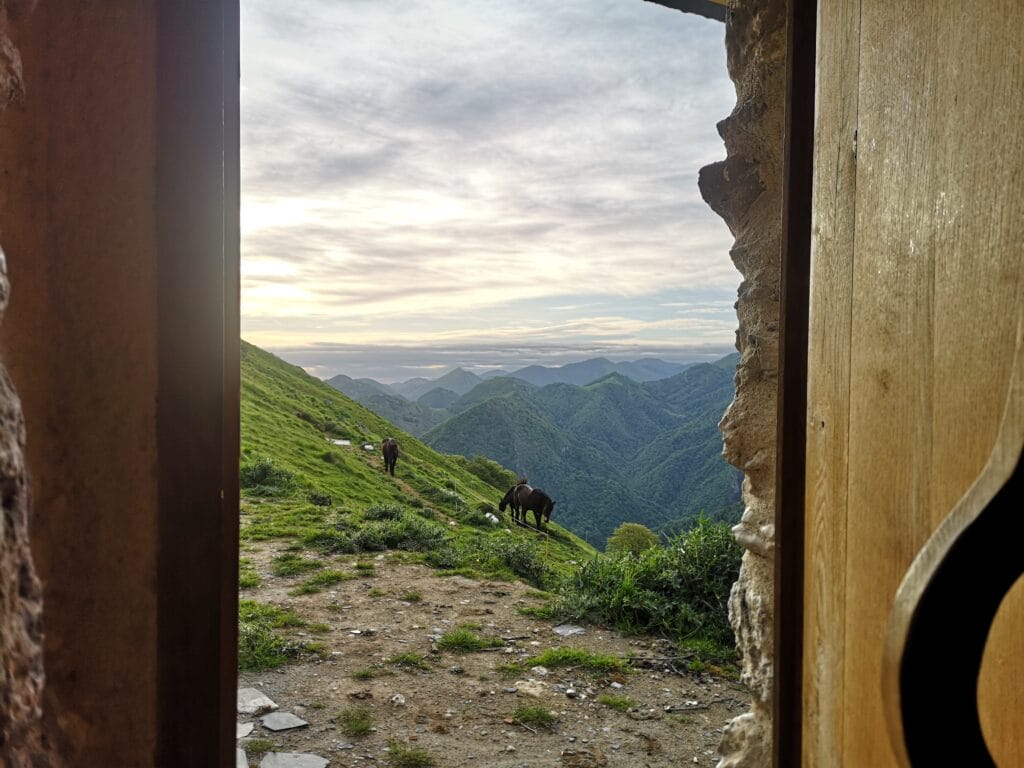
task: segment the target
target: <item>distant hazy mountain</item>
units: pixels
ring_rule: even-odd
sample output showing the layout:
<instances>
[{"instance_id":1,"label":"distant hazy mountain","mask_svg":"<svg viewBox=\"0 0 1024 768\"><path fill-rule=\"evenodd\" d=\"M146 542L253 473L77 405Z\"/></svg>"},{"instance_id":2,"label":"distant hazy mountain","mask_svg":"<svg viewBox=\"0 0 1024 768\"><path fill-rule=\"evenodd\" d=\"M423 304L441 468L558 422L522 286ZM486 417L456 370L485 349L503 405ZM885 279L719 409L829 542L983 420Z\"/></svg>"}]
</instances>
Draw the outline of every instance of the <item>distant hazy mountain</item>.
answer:
<instances>
[{"instance_id":1,"label":"distant hazy mountain","mask_svg":"<svg viewBox=\"0 0 1024 768\"><path fill-rule=\"evenodd\" d=\"M642 382L671 377L689 367L693 363L672 363L653 358L647 358L626 362L613 362L605 358L595 358L555 367L536 365L531 365L509 372L502 369L490 370L478 376L458 367L437 379L418 377L389 385L389 390L413 401L418 400L423 394L436 387L448 389L463 395L482 381L508 377L521 379L537 386L544 386L555 383L567 383L581 386L590 383L611 373L619 373L635 381Z\"/></svg>"},{"instance_id":2,"label":"distant hazy mountain","mask_svg":"<svg viewBox=\"0 0 1024 768\"><path fill-rule=\"evenodd\" d=\"M441 409L447 409L460 398L459 394L449 389L439 387L435 387L418 398L416 402L427 407Z\"/></svg>"},{"instance_id":3,"label":"distant hazy mountain","mask_svg":"<svg viewBox=\"0 0 1024 768\"><path fill-rule=\"evenodd\" d=\"M448 418L448 411L435 409L421 403L411 402L391 391L384 385L369 379L361 379L355 380L343 375L338 375L326 381L326 383L393 424L414 435L422 435Z\"/></svg>"},{"instance_id":4,"label":"distant hazy mountain","mask_svg":"<svg viewBox=\"0 0 1024 768\"><path fill-rule=\"evenodd\" d=\"M557 367L533 365L513 371L508 376L525 380L538 386L544 386L556 383L566 383L581 386L588 384L612 373L618 373L632 380L641 382L671 377L687 368L691 363L670 363L653 358L634 361L616 363L604 358L594 358Z\"/></svg>"},{"instance_id":5,"label":"distant hazy mountain","mask_svg":"<svg viewBox=\"0 0 1024 768\"><path fill-rule=\"evenodd\" d=\"M369 378L353 379L341 373L325 382L357 402L381 394L395 395L387 386Z\"/></svg>"},{"instance_id":6,"label":"distant hazy mountain","mask_svg":"<svg viewBox=\"0 0 1024 768\"><path fill-rule=\"evenodd\" d=\"M437 379L432 380L421 378L416 378L390 385L391 390L411 401L415 401L431 390L437 388L452 390L458 395L464 394L481 382L481 378L461 368L456 368Z\"/></svg>"},{"instance_id":7,"label":"distant hazy mountain","mask_svg":"<svg viewBox=\"0 0 1024 768\"><path fill-rule=\"evenodd\" d=\"M498 377L505 377L509 376L509 372L503 369L493 369L495 370L490 370L478 375L483 379L486 380Z\"/></svg>"},{"instance_id":8,"label":"distant hazy mountain","mask_svg":"<svg viewBox=\"0 0 1024 768\"><path fill-rule=\"evenodd\" d=\"M616 370L583 386L559 382L540 387L516 378L494 378L479 385L449 406L453 416L425 435L425 442L442 451L469 456L484 455L527 477L558 500L556 513L563 524L596 546L603 546L609 534L623 521L639 522L655 529L670 525L677 526L703 512L712 517L734 518L738 511L741 474L724 462L717 424L732 397L736 355L714 364L696 364L668 378L638 382ZM602 361L586 361L593 364L572 369L582 375L602 368Z\"/></svg>"}]
</instances>

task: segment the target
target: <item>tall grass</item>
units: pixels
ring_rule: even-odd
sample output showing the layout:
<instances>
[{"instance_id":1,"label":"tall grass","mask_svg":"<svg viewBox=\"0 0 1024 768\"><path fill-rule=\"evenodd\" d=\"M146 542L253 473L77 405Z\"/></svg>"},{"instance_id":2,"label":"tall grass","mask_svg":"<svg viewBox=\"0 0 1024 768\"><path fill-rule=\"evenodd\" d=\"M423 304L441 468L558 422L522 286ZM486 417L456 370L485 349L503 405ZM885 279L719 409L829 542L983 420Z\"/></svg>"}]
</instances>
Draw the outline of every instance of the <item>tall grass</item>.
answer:
<instances>
[{"instance_id":1,"label":"tall grass","mask_svg":"<svg viewBox=\"0 0 1024 768\"><path fill-rule=\"evenodd\" d=\"M562 616L611 624L628 633L658 633L680 641L698 639L725 647L735 642L728 620L727 598L739 571L741 551L728 525L701 518L693 529L673 538L665 548L652 548L637 554L627 552L597 556L562 581L554 608L555 613Z\"/></svg>"}]
</instances>

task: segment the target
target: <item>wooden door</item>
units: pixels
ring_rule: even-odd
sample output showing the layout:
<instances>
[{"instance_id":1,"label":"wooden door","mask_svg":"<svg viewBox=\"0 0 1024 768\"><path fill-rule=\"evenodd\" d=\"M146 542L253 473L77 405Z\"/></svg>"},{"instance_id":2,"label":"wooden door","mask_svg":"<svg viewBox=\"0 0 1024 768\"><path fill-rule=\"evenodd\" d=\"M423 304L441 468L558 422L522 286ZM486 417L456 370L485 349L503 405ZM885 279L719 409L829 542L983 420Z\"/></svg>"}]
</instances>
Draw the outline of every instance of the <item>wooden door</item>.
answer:
<instances>
[{"instance_id":1,"label":"wooden door","mask_svg":"<svg viewBox=\"0 0 1024 768\"><path fill-rule=\"evenodd\" d=\"M964 3L958 0L820 0L819 21L807 425L803 745L804 765L884 768L901 762L883 699L883 656L895 595L914 559L983 471L1001 434L1024 434L1021 412L1006 416L1021 338L1024 268L1024 2ZM997 766L1024 766L1024 584L1018 583L1002 604L987 644L978 692L982 729Z\"/></svg>"}]
</instances>

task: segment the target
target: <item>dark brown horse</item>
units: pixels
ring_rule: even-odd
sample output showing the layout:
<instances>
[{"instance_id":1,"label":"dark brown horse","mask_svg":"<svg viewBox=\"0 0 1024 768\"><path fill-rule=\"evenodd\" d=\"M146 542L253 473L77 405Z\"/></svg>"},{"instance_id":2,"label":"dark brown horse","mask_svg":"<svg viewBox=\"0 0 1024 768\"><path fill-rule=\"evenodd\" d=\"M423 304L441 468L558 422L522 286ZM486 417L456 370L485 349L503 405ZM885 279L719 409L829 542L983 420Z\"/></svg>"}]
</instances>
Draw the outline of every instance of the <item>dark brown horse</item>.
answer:
<instances>
[{"instance_id":1,"label":"dark brown horse","mask_svg":"<svg viewBox=\"0 0 1024 768\"><path fill-rule=\"evenodd\" d=\"M395 475L395 467L399 453L399 446L397 440L391 437L388 437L383 440L381 445L385 471L390 473L391 477Z\"/></svg>"},{"instance_id":2,"label":"dark brown horse","mask_svg":"<svg viewBox=\"0 0 1024 768\"><path fill-rule=\"evenodd\" d=\"M499 511L503 512L506 506L510 506L513 521L521 520L525 525L526 511L533 511L537 529L542 531L544 522L549 521L555 502L543 490L533 488L527 484L525 478L521 478L519 482L506 493L499 504Z\"/></svg>"}]
</instances>

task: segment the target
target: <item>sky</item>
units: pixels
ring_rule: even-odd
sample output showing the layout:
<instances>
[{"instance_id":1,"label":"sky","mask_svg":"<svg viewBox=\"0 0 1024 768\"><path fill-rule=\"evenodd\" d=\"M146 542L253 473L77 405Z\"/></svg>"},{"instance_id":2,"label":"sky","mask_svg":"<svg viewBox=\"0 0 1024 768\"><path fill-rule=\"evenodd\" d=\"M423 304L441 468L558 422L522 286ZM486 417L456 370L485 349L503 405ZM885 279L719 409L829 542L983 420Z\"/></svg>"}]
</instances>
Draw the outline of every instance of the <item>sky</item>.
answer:
<instances>
[{"instance_id":1,"label":"sky","mask_svg":"<svg viewBox=\"0 0 1024 768\"><path fill-rule=\"evenodd\" d=\"M732 239L725 225L701 200L697 187L698 168L725 156L714 125L733 108L736 93L727 77L722 23L635 0L242 0L242 336L323 378L342 373L388 381L441 374L458 365L474 371L537 364L556 365L598 356L619 360L655 356L668 360L715 359L733 350L736 322L733 306L740 277L727 257Z\"/></svg>"}]
</instances>

